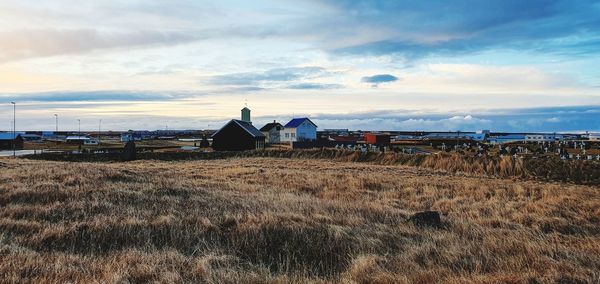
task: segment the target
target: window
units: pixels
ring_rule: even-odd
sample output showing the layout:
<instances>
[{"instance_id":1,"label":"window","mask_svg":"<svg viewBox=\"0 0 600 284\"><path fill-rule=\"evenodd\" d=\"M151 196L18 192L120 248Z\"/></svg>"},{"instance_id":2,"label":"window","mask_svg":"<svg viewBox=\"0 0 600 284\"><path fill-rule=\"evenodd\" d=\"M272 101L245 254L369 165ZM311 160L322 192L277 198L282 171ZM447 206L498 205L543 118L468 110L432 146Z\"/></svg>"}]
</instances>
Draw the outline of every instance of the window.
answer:
<instances>
[{"instance_id":1,"label":"window","mask_svg":"<svg viewBox=\"0 0 600 284\"><path fill-rule=\"evenodd\" d=\"M289 138L289 133L285 133L285 138Z\"/></svg>"},{"instance_id":2,"label":"window","mask_svg":"<svg viewBox=\"0 0 600 284\"><path fill-rule=\"evenodd\" d=\"M291 137L294 138L295 138L295 133L291 133Z\"/></svg>"}]
</instances>

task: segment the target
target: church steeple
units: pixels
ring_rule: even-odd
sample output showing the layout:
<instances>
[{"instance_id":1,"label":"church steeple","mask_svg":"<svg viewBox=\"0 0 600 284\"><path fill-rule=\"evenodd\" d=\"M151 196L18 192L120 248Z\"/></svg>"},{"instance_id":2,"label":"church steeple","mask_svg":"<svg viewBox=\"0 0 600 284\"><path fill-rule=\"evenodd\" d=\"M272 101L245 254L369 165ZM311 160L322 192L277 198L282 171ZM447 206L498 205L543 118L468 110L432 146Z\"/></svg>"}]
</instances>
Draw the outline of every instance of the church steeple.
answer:
<instances>
[{"instance_id":1,"label":"church steeple","mask_svg":"<svg viewBox=\"0 0 600 284\"><path fill-rule=\"evenodd\" d=\"M241 110L241 120L247 122L251 123L251 112L249 108L245 107Z\"/></svg>"}]
</instances>

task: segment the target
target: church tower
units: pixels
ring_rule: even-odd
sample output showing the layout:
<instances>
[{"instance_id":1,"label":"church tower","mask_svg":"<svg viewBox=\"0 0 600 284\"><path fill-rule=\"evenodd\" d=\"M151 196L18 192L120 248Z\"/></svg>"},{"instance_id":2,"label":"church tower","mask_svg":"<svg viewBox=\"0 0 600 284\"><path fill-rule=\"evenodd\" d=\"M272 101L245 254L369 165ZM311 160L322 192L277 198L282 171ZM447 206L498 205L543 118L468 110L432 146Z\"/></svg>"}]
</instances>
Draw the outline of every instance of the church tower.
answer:
<instances>
[{"instance_id":1,"label":"church tower","mask_svg":"<svg viewBox=\"0 0 600 284\"><path fill-rule=\"evenodd\" d=\"M245 107L241 110L241 120L246 122L251 123L251 112L249 108Z\"/></svg>"}]
</instances>

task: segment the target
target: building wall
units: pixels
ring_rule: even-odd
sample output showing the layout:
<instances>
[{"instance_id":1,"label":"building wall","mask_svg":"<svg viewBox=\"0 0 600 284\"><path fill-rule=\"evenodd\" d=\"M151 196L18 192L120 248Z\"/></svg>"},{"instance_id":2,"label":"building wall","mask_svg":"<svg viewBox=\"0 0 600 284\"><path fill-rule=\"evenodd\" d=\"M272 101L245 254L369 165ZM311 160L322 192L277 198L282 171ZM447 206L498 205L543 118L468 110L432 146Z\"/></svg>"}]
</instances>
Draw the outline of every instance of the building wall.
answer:
<instances>
[{"instance_id":1,"label":"building wall","mask_svg":"<svg viewBox=\"0 0 600 284\"><path fill-rule=\"evenodd\" d=\"M385 145L389 145L391 141L390 136L391 135L379 134L367 133L364 135L366 143L371 144Z\"/></svg>"},{"instance_id":2,"label":"building wall","mask_svg":"<svg viewBox=\"0 0 600 284\"><path fill-rule=\"evenodd\" d=\"M266 131L262 133L266 135L266 137L265 141L268 143L280 143L281 141L281 130L277 130L277 127L273 127L267 133Z\"/></svg>"},{"instance_id":3,"label":"building wall","mask_svg":"<svg viewBox=\"0 0 600 284\"><path fill-rule=\"evenodd\" d=\"M212 146L214 150L221 151L239 151L260 149L264 148L265 137L258 137L256 138L251 135L245 130L235 123L230 122L225 126L217 133L213 137L213 141Z\"/></svg>"},{"instance_id":4,"label":"building wall","mask_svg":"<svg viewBox=\"0 0 600 284\"><path fill-rule=\"evenodd\" d=\"M280 133L280 138L281 142L293 142L297 141L296 132L296 128L284 128Z\"/></svg>"},{"instance_id":5,"label":"building wall","mask_svg":"<svg viewBox=\"0 0 600 284\"><path fill-rule=\"evenodd\" d=\"M317 129L313 124L308 121L304 121L303 123L296 128L296 141L312 140L316 140L316 129Z\"/></svg>"},{"instance_id":6,"label":"building wall","mask_svg":"<svg viewBox=\"0 0 600 284\"><path fill-rule=\"evenodd\" d=\"M306 141L308 140L313 141L317 139L317 128L311 123L307 120L304 120L298 127L294 128L284 128L281 132L281 142L287 142Z\"/></svg>"},{"instance_id":7,"label":"building wall","mask_svg":"<svg viewBox=\"0 0 600 284\"><path fill-rule=\"evenodd\" d=\"M13 141L12 139L8 140L0 140L0 150L12 150L13 148ZM15 139L15 149L18 150L22 150L24 145L23 140L21 137L22 136L17 136L17 139Z\"/></svg>"},{"instance_id":8,"label":"building wall","mask_svg":"<svg viewBox=\"0 0 600 284\"><path fill-rule=\"evenodd\" d=\"M525 141L542 142L554 141L559 140L563 140L561 135L557 135L541 134L528 134L530 135L525 135Z\"/></svg>"}]
</instances>

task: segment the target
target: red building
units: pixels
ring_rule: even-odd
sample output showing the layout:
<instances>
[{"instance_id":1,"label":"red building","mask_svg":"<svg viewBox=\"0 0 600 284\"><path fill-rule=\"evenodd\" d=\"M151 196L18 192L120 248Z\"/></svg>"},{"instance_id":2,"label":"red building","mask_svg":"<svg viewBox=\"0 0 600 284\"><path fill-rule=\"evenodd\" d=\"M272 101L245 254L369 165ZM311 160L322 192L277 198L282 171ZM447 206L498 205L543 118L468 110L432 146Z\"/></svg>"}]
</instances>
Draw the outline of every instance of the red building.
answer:
<instances>
[{"instance_id":1,"label":"red building","mask_svg":"<svg viewBox=\"0 0 600 284\"><path fill-rule=\"evenodd\" d=\"M364 133L365 141L368 144L381 145L389 145L391 141L390 135L389 134L369 133Z\"/></svg>"}]
</instances>

